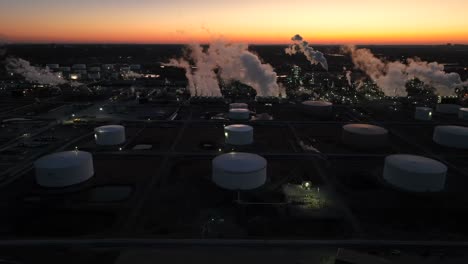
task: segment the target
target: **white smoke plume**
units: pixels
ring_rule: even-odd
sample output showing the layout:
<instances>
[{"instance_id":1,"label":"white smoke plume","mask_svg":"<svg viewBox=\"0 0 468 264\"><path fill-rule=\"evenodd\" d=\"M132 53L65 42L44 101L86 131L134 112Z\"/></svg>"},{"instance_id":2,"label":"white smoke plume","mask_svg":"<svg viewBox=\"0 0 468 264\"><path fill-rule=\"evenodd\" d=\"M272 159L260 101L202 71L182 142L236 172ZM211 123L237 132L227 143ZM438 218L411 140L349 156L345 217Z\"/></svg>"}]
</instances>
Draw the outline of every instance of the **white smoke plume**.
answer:
<instances>
[{"instance_id":1,"label":"white smoke plume","mask_svg":"<svg viewBox=\"0 0 468 264\"><path fill-rule=\"evenodd\" d=\"M365 72L380 88L386 96L407 96L405 84L410 80L414 78L418 78L425 83L435 88L438 95L445 96L454 95L456 88L464 85L468 85L468 81L463 82L458 73L445 73L444 66L436 62L430 63L416 59L409 59L404 63L398 61L392 62L387 62L378 58L368 49L358 49L354 46L347 46L342 49L350 54L355 67Z\"/></svg>"},{"instance_id":2,"label":"white smoke plume","mask_svg":"<svg viewBox=\"0 0 468 264\"><path fill-rule=\"evenodd\" d=\"M35 82L41 84L58 85L62 84L67 83L67 81L59 77L54 73L46 69L42 69L34 67L27 61L22 59L16 58L8 58L6 61L6 65L7 69L15 73L23 76L27 80L31 82Z\"/></svg>"},{"instance_id":3,"label":"white smoke plume","mask_svg":"<svg viewBox=\"0 0 468 264\"><path fill-rule=\"evenodd\" d=\"M274 71L272 66L268 64L263 64L257 56L252 53L248 52L244 52L240 58L245 70L243 77L244 77L243 81L245 81L253 86L259 96L279 96L279 88L277 84L277 75ZM271 89L274 88L273 94Z\"/></svg>"},{"instance_id":4,"label":"white smoke plume","mask_svg":"<svg viewBox=\"0 0 468 264\"><path fill-rule=\"evenodd\" d=\"M141 78L145 75L137 73L133 71L129 71L123 74L123 78L128 80L129 79L134 79Z\"/></svg>"},{"instance_id":5,"label":"white smoke plume","mask_svg":"<svg viewBox=\"0 0 468 264\"><path fill-rule=\"evenodd\" d=\"M349 86L352 86L352 79L351 74L353 73L349 70L347 70L346 73L346 75L345 75Z\"/></svg>"},{"instance_id":6,"label":"white smoke plume","mask_svg":"<svg viewBox=\"0 0 468 264\"><path fill-rule=\"evenodd\" d=\"M444 65L440 64L436 62L428 62L412 59L407 59L408 65L406 71L410 77L412 76L419 79L425 83L433 86L440 95L454 95L454 89L461 86L468 86L468 80L463 82L459 74L452 72L447 74L444 70Z\"/></svg>"},{"instance_id":7,"label":"white smoke plume","mask_svg":"<svg viewBox=\"0 0 468 264\"><path fill-rule=\"evenodd\" d=\"M293 55L297 53L303 53L306 57L309 62L314 65L319 64L325 69L328 70L328 64L327 60L322 52L314 50L309 44L308 42L303 40L303 38L298 34L297 34L290 39L294 42L289 47L285 49L285 53L289 55Z\"/></svg>"},{"instance_id":8,"label":"white smoke plume","mask_svg":"<svg viewBox=\"0 0 468 264\"><path fill-rule=\"evenodd\" d=\"M258 96L279 96L279 87L277 83L277 76L272 66L261 62L257 55L248 50L248 45L226 43L222 41L213 41L205 51L202 46L195 44L189 45L189 49L188 60L184 59L173 59L165 66L173 66L185 69L191 95L206 96L221 96L221 93L218 81L218 76L223 80L227 82L236 80L251 86L256 90ZM193 65L188 61L193 61Z\"/></svg>"}]
</instances>

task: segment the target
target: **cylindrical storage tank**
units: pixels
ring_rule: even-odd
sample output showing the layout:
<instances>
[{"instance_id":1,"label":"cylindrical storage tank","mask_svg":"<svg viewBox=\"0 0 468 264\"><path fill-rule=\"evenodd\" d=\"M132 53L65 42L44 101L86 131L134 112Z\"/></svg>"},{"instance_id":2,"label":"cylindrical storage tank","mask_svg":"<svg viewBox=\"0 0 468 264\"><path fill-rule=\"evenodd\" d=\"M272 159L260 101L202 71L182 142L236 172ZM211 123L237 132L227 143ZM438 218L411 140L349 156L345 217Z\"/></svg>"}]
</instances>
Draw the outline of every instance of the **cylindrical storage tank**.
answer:
<instances>
[{"instance_id":1,"label":"cylindrical storage tank","mask_svg":"<svg viewBox=\"0 0 468 264\"><path fill-rule=\"evenodd\" d=\"M303 101L302 104L303 108L306 113L317 117L324 118L329 118L332 116L333 110L333 105L331 102L321 101Z\"/></svg>"},{"instance_id":2,"label":"cylindrical storage tank","mask_svg":"<svg viewBox=\"0 0 468 264\"><path fill-rule=\"evenodd\" d=\"M69 67L64 66L66 67L60 67L59 70L63 72L70 72L71 70L71 68Z\"/></svg>"},{"instance_id":3,"label":"cylindrical storage tank","mask_svg":"<svg viewBox=\"0 0 468 264\"><path fill-rule=\"evenodd\" d=\"M44 187L65 187L84 182L89 179L94 175L93 159L91 153L80 151L68 151L51 154L43 157L39 159L34 163L36 180L38 184Z\"/></svg>"},{"instance_id":4,"label":"cylindrical storage tank","mask_svg":"<svg viewBox=\"0 0 468 264\"><path fill-rule=\"evenodd\" d=\"M467 120L468 120L468 108L460 108L459 111L458 115L460 119Z\"/></svg>"},{"instance_id":5,"label":"cylindrical storage tank","mask_svg":"<svg viewBox=\"0 0 468 264\"><path fill-rule=\"evenodd\" d=\"M446 114L458 114L459 110L461 107L460 105L452 104L438 104L436 107L436 112Z\"/></svg>"},{"instance_id":6,"label":"cylindrical storage tank","mask_svg":"<svg viewBox=\"0 0 468 264\"><path fill-rule=\"evenodd\" d=\"M416 107L415 112L415 118L416 120L420 120L427 121L432 120L432 108L424 107Z\"/></svg>"},{"instance_id":7,"label":"cylindrical storage tank","mask_svg":"<svg viewBox=\"0 0 468 264\"><path fill-rule=\"evenodd\" d=\"M51 70L58 70L60 68L59 64L46 64L46 67L50 69Z\"/></svg>"},{"instance_id":8,"label":"cylindrical storage tank","mask_svg":"<svg viewBox=\"0 0 468 264\"><path fill-rule=\"evenodd\" d=\"M366 124L350 124L343 126L342 137L343 143L350 146L369 149L370 148L377 148L386 146L388 143L388 130L384 128L377 126Z\"/></svg>"},{"instance_id":9,"label":"cylindrical storage tank","mask_svg":"<svg viewBox=\"0 0 468 264\"><path fill-rule=\"evenodd\" d=\"M101 69L108 71L113 70L114 66L113 64L104 64L100 66L103 68Z\"/></svg>"},{"instance_id":10,"label":"cylindrical storage tank","mask_svg":"<svg viewBox=\"0 0 468 264\"><path fill-rule=\"evenodd\" d=\"M433 141L438 144L443 146L464 149L468 149L468 128L460 126L436 126L434 130Z\"/></svg>"},{"instance_id":11,"label":"cylindrical storage tank","mask_svg":"<svg viewBox=\"0 0 468 264\"><path fill-rule=\"evenodd\" d=\"M74 64L72 67L72 69L77 70L86 70L87 67L86 64Z\"/></svg>"},{"instance_id":12,"label":"cylindrical storage tank","mask_svg":"<svg viewBox=\"0 0 468 264\"><path fill-rule=\"evenodd\" d=\"M444 164L438 161L424 157L412 155L399 154L397 155L390 155L385 158L385 162L383 176L384 180L395 187L408 191L415 192L433 192L442 191L445 187L447 168Z\"/></svg>"},{"instance_id":13,"label":"cylindrical storage tank","mask_svg":"<svg viewBox=\"0 0 468 264\"><path fill-rule=\"evenodd\" d=\"M236 125L231 125L227 126L224 128L225 138L225 142L226 144L235 145L245 145L252 144L253 142L253 131L254 131L253 127L246 125L238 124L234 124Z\"/></svg>"},{"instance_id":14,"label":"cylindrical storage tank","mask_svg":"<svg viewBox=\"0 0 468 264\"><path fill-rule=\"evenodd\" d=\"M235 108L237 109L231 109L230 108L228 117L233 120L248 120L250 117L250 111L247 109L241 109Z\"/></svg>"},{"instance_id":15,"label":"cylindrical storage tank","mask_svg":"<svg viewBox=\"0 0 468 264\"><path fill-rule=\"evenodd\" d=\"M108 146L119 145L125 142L126 138L125 133L125 128L124 126L116 125L111 125L107 126L103 126L95 128L95 140L97 145L98 145Z\"/></svg>"},{"instance_id":16,"label":"cylindrical storage tank","mask_svg":"<svg viewBox=\"0 0 468 264\"><path fill-rule=\"evenodd\" d=\"M248 109L248 104L244 103L231 103L229 106L230 109Z\"/></svg>"},{"instance_id":17,"label":"cylindrical storage tank","mask_svg":"<svg viewBox=\"0 0 468 264\"><path fill-rule=\"evenodd\" d=\"M256 154L236 152L220 155L213 159L212 164L212 179L214 183L220 187L231 190L249 190L257 188L265 184L267 176L267 160Z\"/></svg>"}]
</instances>

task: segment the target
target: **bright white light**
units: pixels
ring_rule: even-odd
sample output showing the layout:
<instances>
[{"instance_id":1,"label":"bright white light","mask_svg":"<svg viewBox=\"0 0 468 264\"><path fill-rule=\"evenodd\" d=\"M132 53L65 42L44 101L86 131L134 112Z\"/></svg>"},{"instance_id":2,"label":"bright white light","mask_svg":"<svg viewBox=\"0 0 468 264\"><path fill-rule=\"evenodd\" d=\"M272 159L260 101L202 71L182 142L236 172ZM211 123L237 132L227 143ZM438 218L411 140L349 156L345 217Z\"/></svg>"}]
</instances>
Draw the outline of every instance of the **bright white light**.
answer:
<instances>
[{"instance_id":1,"label":"bright white light","mask_svg":"<svg viewBox=\"0 0 468 264\"><path fill-rule=\"evenodd\" d=\"M100 106L99 111L103 111L103 108L101 107Z\"/></svg>"},{"instance_id":2,"label":"bright white light","mask_svg":"<svg viewBox=\"0 0 468 264\"><path fill-rule=\"evenodd\" d=\"M310 181L306 181L302 182L302 187L307 190L311 190L310 189L312 185Z\"/></svg>"}]
</instances>

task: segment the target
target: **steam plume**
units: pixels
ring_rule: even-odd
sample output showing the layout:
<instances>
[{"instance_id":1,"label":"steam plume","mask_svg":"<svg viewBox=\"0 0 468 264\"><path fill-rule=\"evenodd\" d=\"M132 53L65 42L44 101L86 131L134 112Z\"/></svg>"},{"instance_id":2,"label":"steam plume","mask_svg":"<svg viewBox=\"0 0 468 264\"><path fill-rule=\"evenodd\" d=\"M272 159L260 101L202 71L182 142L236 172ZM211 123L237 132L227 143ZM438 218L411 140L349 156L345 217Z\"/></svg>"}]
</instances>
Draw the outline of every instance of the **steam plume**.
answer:
<instances>
[{"instance_id":1,"label":"steam plume","mask_svg":"<svg viewBox=\"0 0 468 264\"><path fill-rule=\"evenodd\" d=\"M41 84L58 85L68 82L60 78L55 74L45 69L40 69L33 66L27 61L22 59L14 58L9 58L6 60L7 66L6 64L6 68L14 72L14 73L22 75L25 79L31 82L36 82Z\"/></svg>"},{"instance_id":2,"label":"steam plume","mask_svg":"<svg viewBox=\"0 0 468 264\"><path fill-rule=\"evenodd\" d=\"M346 75L346 79L347 81L349 86L352 86L352 79L351 74L353 73L349 70L346 70L346 67L345 69L346 73L345 77Z\"/></svg>"},{"instance_id":3,"label":"steam plume","mask_svg":"<svg viewBox=\"0 0 468 264\"><path fill-rule=\"evenodd\" d=\"M292 55L298 53L303 53L306 57L307 59L310 63L315 65L320 63L324 69L328 70L328 65L327 60L322 52L314 50L311 46L309 46L308 42L303 40L303 38L298 34L297 34L290 39L294 42L289 47L285 49L285 53L289 55Z\"/></svg>"},{"instance_id":4,"label":"steam plume","mask_svg":"<svg viewBox=\"0 0 468 264\"><path fill-rule=\"evenodd\" d=\"M133 71L129 71L123 74L124 79L134 79L141 78L145 75L137 73Z\"/></svg>"},{"instance_id":5,"label":"steam plume","mask_svg":"<svg viewBox=\"0 0 468 264\"><path fill-rule=\"evenodd\" d=\"M271 65L262 63L259 57L255 54L248 50L248 45L226 43L222 41L215 41L210 44L208 49L204 50L202 46L195 44L189 45L188 59L172 59L165 66L173 66L185 69L191 95L212 96L221 96L221 93L218 81L218 77L227 82L235 80L242 82L251 86L256 90L258 96L279 96L279 90L276 73ZM193 61L193 67L189 61Z\"/></svg>"},{"instance_id":6,"label":"steam plume","mask_svg":"<svg viewBox=\"0 0 468 264\"><path fill-rule=\"evenodd\" d=\"M468 81L463 82L457 73L445 73L444 66L436 62L430 63L416 59L407 59L405 64L398 61L392 62L387 62L378 58L368 49L358 49L354 46L347 46L342 49L350 54L355 67L365 72L380 88L388 96L406 96L407 94L405 86L406 82L414 78L417 78L436 89L437 94L443 96L453 95L456 88L468 84Z\"/></svg>"}]
</instances>

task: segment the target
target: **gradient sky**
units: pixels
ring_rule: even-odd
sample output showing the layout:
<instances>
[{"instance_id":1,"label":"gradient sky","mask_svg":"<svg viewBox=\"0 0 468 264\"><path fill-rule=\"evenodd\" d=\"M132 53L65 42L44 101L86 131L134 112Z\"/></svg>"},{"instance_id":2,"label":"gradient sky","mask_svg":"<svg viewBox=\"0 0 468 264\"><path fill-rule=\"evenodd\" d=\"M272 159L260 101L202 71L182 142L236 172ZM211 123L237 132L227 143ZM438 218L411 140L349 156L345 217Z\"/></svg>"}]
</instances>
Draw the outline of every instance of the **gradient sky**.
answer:
<instances>
[{"instance_id":1,"label":"gradient sky","mask_svg":"<svg viewBox=\"0 0 468 264\"><path fill-rule=\"evenodd\" d=\"M366 44L415 44L468 43L468 0L296 0L235 0L231 1L215 0L39 0L0 0L0 38L5 38L12 42L62 42L85 43L173 43L206 42L214 38L222 37L230 41L253 43L288 43L292 35L299 33L309 42L321 44L341 44L345 43Z\"/></svg>"}]
</instances>

